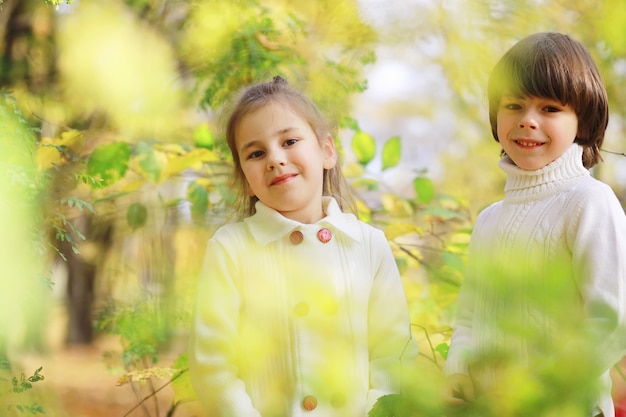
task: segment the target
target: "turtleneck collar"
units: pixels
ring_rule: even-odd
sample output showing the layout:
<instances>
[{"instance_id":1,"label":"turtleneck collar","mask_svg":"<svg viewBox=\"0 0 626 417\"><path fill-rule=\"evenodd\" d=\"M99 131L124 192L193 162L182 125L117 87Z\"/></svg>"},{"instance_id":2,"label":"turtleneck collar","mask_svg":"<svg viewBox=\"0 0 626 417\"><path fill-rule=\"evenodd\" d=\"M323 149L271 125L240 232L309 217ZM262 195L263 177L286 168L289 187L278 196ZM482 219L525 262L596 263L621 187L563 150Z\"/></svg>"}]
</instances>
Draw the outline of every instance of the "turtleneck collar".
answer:
<instances>
[{"instance_id":1,"label":"turtleneck collar","mask_svg":"<svg viewBox=\"0 0 626 417\"><path fill-rule=\"evenodd\" d=\"M342 212L338 204L334 198L330 197L323 197L322 203L325 217L312 225L308 224L304 224L286 217L259 201L255 204L256 214L243 220L248 226L256 241L263 245L279 239L295 230L304 230L308 228L313 228L317 231L321 227L326 227L332 230L341 232L353 240L359 241L361 235L357 218L352 214Z\"/></svg>"},{"instance_id":2,"label":"turtleneck collar","mask_svg":"<svg viewBox=\"0 0 626 417\"><path fill-rule=\"evenodd\" d=\"M581 177L590 175L589 171L583 166L582 161L583 148L579 145L574 143L558 158L541 169L529 171L518 168L508 156L503 157L497 165L508 175L505 187L505 200L531 200L540 199L550 195L570 188L575 180Z\"/></svg>"}]
</instances>

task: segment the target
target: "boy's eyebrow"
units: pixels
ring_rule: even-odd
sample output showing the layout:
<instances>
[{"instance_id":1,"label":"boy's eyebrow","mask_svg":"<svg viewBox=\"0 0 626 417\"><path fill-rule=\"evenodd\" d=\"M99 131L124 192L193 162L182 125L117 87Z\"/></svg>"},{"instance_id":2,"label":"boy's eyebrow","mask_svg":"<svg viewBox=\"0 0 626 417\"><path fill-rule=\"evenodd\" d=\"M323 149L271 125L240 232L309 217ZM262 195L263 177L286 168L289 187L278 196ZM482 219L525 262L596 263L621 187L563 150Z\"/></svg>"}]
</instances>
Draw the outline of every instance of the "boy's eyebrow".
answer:
<instances>
[{"instance_id":1,"label":"boy's eyebrow","mask_svg":"<svg viewBox=\"0 0 626 417\"><path fill-rule=\"evenodd\" d=\"M256 145L260 142L260 140L254 139L247 142L240 148L239 152L241 153L252 147ZM292 131L297 130L297 127L293 127L289 126L289 127L282 128L275 132L276 133L274 134L279 136Z\"/></svg>"}]
</instances>

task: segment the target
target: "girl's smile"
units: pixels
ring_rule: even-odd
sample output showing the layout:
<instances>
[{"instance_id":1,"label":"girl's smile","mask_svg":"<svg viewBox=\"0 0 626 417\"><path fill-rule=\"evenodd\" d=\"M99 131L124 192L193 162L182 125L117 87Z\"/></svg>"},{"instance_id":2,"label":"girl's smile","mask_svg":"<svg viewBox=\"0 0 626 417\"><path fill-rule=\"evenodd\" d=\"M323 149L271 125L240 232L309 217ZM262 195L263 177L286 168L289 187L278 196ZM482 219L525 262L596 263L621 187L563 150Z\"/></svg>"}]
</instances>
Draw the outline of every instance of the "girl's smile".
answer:
<instances>
[{"instance_id":1,"label":"girl's smile","mask_svg":"<svg viewBox=\"0 0 626 417\"><path fill-rule=\"evenodd\" d=\"M296 178L298 174L284 174L276 177L270 182L270 186L281 185L285 184Z\"/></svg>"}]
</instances>

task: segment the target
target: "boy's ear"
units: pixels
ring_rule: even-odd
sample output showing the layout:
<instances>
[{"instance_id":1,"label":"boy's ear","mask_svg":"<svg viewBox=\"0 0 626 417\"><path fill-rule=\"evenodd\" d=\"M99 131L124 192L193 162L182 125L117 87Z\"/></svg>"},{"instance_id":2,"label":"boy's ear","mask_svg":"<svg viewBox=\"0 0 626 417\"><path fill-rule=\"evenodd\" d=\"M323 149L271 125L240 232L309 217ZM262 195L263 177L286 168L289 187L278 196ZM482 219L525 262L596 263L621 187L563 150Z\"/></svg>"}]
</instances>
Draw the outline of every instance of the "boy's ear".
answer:
<instances>
[{"instance_id":1,"label":"boy's ear","mask_svg":"<svg viewBox=\"0 0 626 417\"><path fill-rule=\"evenodd\" d=\"M337 153L333 137L329 133L322 141L321 145L324 157L323 168L326 169L332 169L336 165L337 161Z\"/></svg>"}]
</instances>

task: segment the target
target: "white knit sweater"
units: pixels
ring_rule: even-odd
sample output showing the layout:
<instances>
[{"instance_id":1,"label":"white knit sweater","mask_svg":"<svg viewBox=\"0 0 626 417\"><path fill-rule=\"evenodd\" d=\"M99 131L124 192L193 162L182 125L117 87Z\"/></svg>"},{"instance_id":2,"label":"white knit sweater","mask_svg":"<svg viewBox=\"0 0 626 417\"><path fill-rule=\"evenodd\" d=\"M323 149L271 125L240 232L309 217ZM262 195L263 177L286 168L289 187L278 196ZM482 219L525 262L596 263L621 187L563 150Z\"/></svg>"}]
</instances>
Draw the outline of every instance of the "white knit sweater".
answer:
<instances>
[{"instance_id":1,"label":"white knit sweater","mask_svg":"<svg viewBox=\"0 0 626 417\"><path fill-rule=\"evenodd\" d=\"M445 370L448 375L458 373L471 374L476 383L488 392L501 384L502 370L487 364L488 358L504 353L515 364L534 372L546 365L547 361L566 356L574 349L580 349L577 363L563 362L572 366L591 364L587 370L597 375L605 388L596 403L606 417L614 417L614 412L610 394L609 369L626 353L626 216L617 198L609 186L593 178L582 164L582 148L574 143L562 156L542 169L531 171L521 170L506 156L498 164L507 174L504 199L486 208L477 218L470 244L470 264L459 296L457 317Z\"/></svg>"},{"instance_id":2,"label":"white knit sweater","mask_svg":"<svg viewBox=\"0 0 626 417\"><path fill-rule=\"evenodd\" d=\"M382 232L341 211L333 198L324 198L326 218L315 224L304 224L288 219L259 202L256 214L242 222L224 226L209 240L203 271L199 279L196 312L190 349L190 374L195 391L212 416L227 417L366 417L368 410L380 395L398 390L395 371L402 360L415 362L418 346L411 340L409 314L400 276L387 240ZM332 239L324 244L316 234L324 227L332 234ZM294 230L302 238L300 242L290 239Z\"/></svg>"}]
</instances>

